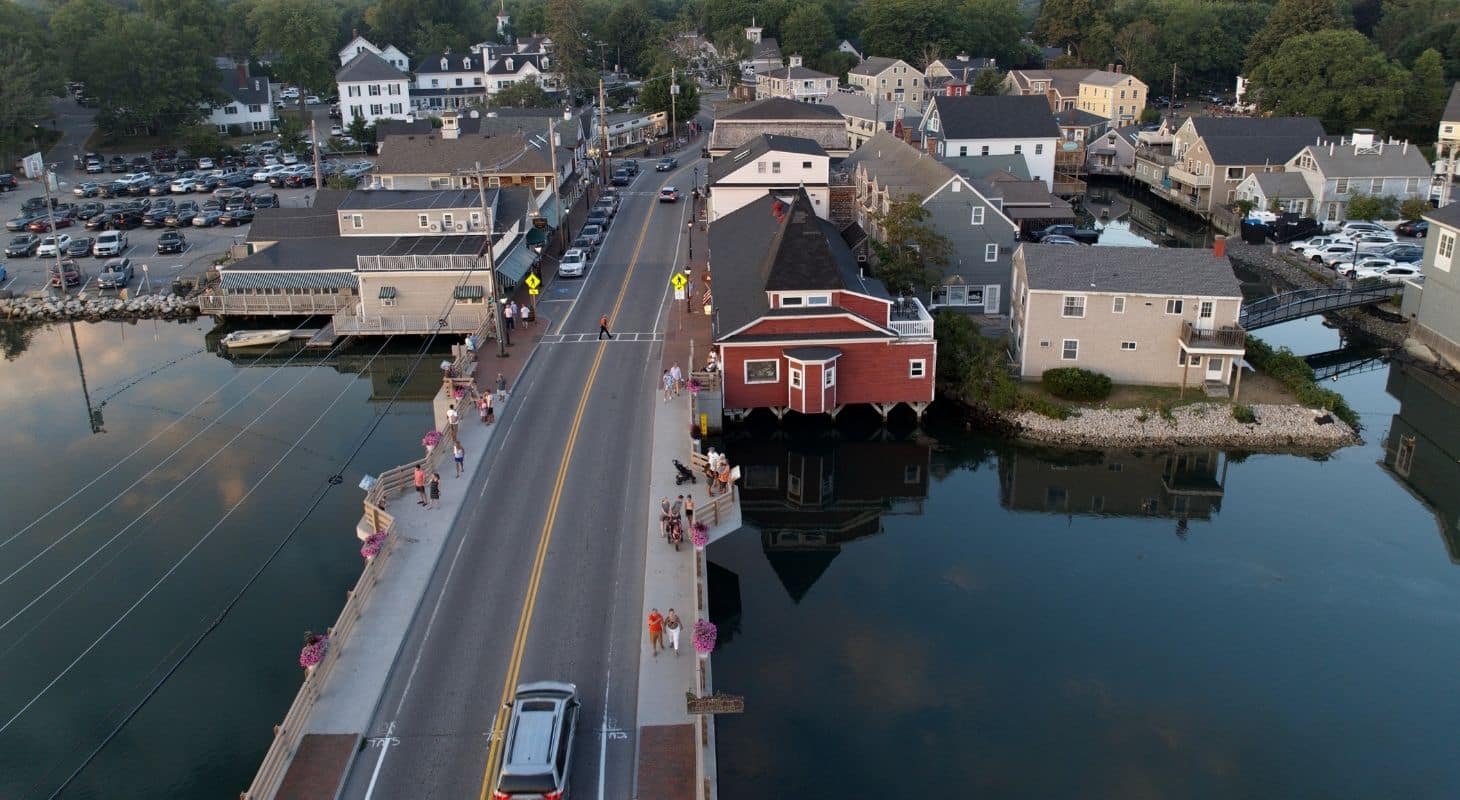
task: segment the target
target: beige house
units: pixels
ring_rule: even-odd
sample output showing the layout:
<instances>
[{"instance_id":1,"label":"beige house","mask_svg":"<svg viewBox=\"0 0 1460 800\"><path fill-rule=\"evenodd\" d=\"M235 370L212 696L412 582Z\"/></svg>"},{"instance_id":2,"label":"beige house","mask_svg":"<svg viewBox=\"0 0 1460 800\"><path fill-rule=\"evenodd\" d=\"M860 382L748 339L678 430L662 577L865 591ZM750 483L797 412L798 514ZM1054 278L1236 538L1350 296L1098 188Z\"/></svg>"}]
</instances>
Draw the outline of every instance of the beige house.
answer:
<instances>
[{"instance_id":1,"label":"beige house","mask_svg":"<svg viewBox=\"0 0 1460 800\"><path fill-rule=\"evenodd\" d=\"M756 100L777 97L803 102L824 102L827 97L836 92L837 77L802 66L801 55L790 55L788 66L756 73Z\"/></svg>"},{"instance_id":2,"label":"beige house","mask_svg":"<svg viewBox=\"0 0 1460 800\"><path fill-rule=\"evenodd\" d=\"M1239 187L1248 175L1266 172L1283 172L1287 161L1308 145L1326 135L1319 120L1312 117L1190 117L1174 133L1171 148L1171 161L1163 182L1151 184L1152 191L1167 200L1205 217L1237 200Z\"/></svg>"},{"instance_id":3,"label":"beige house","mask_svg":"<svg viewBox=\"0 0 1460 800\"><path fill-rule=\"evenodd\" d=\"M1237 397L1240 390L1240 360L1245 352L1245 332L1238 322L1242 301L1240 286L1221 245L1216 250L1116 247L1074 247L1025 243L1013 256L1013 307L1011 323L1011 354L1023 379L1035 380L1054 367L1077 367L1105 374L1117 383L1205 388L1210 395Z\"/></svg>"},{"instance_id":4,"label":"beige house","mask_svg":"<svg viewBox=\"0 0 1460 800\"><path fill-rule=\"evenodd\" d=\"M1133 76L1123 73L1119 65L1109 65L1107 70L1078 69L1028 70L1010 70L1005 79L1005 87L1010 94L1046 96L1055 112L1076 109L1098 115L1108 120L1113 128L1137 122L1146 104L1148 89L1146 84Z\"/></svg>"},{"instance_id":5,"label":"beige house","mask_svg":"<svg viewBox=\"0 0 1460 800\"><path fill-rule=\"evenodd\" d=\"M926 81L923 73L903 60L877 56L872 56L848 70L847 79L849 85L859 87L865 95L877 103L903 107L911 113L918 113L923 107L926 95Z\"/></svg>"},{"instance_id":6,"label":"beige house","mask_svg":"<svg viewBox=\"0 0 1460 800\"><path fill-rule=\"evenodd\" d=\"M527 120L512 127L512 132L502 133L495 119L463 118L451 109L441 114L442 126L429 132L386 135L380 142L372 182L377 189L416 190L462 188L474 185L473 173L479 164L486 176L488 188L526 185L538 190L550 188L553 179L552 156L546 146L547 122ZM574 168L573 148L559 144L559 178L565 178Z\"/></svg>"}]
</instances>

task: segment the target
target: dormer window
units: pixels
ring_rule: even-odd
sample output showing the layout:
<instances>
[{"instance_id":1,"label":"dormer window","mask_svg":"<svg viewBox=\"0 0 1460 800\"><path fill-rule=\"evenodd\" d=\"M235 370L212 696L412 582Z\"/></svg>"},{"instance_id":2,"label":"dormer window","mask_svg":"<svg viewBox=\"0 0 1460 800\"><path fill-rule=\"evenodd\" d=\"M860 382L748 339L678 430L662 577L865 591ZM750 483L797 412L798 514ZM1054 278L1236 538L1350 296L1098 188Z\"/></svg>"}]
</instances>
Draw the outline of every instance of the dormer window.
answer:
<instances>
[{"instance_id":1,"label":"dormer window","mask_svg":"<svg viewBox=\"0 0 1460 800\"><path fill-rule=\"evenodd\" d=\"M505 63L507 71L514 71L514 60L510 57L506 59Z\"/></svg>"},{"instance_id":2,"label":"dormer window","mask_svg":"<svg viewBox=\"0 0 1460 800\"><path fill-rule=\"evenodd\" d=\"M447 58L443 57L440 62L440 68L444 71L448 69L449 63Z\"/></svg>"},{"instance_id":3,"label":"dormer window","mask_svg":"<svg viewBox=\"0 0 1460 800\"><path fill-rule=\"evenodd\" d=\"M465 70L469 70L472 68L470 56L463 59L463 67Z\"/></svg>"}]
</instances>

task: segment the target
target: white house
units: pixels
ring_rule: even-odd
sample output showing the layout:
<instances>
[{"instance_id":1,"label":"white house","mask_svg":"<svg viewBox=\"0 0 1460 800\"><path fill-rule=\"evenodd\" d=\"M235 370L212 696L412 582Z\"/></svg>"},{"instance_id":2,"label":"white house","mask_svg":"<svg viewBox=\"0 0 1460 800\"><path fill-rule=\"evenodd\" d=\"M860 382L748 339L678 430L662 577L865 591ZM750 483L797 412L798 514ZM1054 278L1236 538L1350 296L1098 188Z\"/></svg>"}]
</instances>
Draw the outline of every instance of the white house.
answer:
<instances>
[{"instance_id":1,"label":"white house","mask_svg":"<svg viewBox=\"0 0 1460 800\"><path fill-rule=\"evenodd\" d=\"M372 52L381 57L401 72L409 72L409 60L405 54L393 45L388 45L383 49L379 48L364 37L356 34L353 39L338 52L341 66L348 64L351 59L363 52Z\"/></svg>"},{"instance_id":2,"label":"white house","mask_svg":"<svg viewBox=\"0 0 1460 800\"><path fill-rule=\"evenodd\" d=\"M276 118L268 77L251 77L246 63L219 69L220 88L228 95L227 103L210 108L208 123L215 126L220 133L229 134L231 129L236 128L238 133L252 133L272 130Z\"/></svg>"},{"instance_id":3,"label":"white house","mask_svg":"<svg viewBox=\"0 0 1460 800\"><path fill-rule=\"evenodd\" d=\"M756 100L777 97L804 102L822 102L830 95L836 92L837 77L802 66L802 56L791 55L787 67L756 73Z\"/></svg>"},{"instance_id":4,"label":"white house","mask_svg":"<svg viewBox=\"0 0 1460 800\"><path fill-rule=\"evenodd\" d=\"M349 127L357 117L371 124L382 118L405 119L412 111L409 77L376 53L367 49L356 55L336 73L338 93L343 125Z\"/></svg>"},{"instance_id":5,"label":"white house","mask_svg":"<svg viewBox=\"0 0 1460 800\"><path fill-rule=\"evenodd\" d=\"M814 140L796 137L761 134L727 155L713 161L709 167L709 220L713 222L775 191L793 191L798 187L804 188L818 217L828 218L830 206L829 196L830 158L824 149Z\"/></svg>"},{"instance_id":6,"label":"white house","mask_svg":"<svg viewBox=\"0 0 1460 800\"><path fill-rule=\"evenodd\" d=\"M484 65L480 56L472 53L453 53L449 52L425 56L416 67L415 82L411 92L412 107L419 110L435 110L464 107L472 100L485 100L486 96Z\"/></svg>"},{"instance_id":7,"label":"white house","mask_svg":"<svg viewBox=\"0 0 1460 800\"><path fill-rule=\"evenodd\" d=\"M1048 103L1043 97L1014 95L994 96L957 96L937 95L929 105L920 126L924 141L940 157L1020 155L1024 158L1031 178L1042 181L1053 191L1055 168L1055 153L1061 132Z\"/></svg>"},{"instance_id":8,"label":"white house","mask_svg":"<svg viewBox=\"0 0 1460 800\"><path fill-rule=\"evenodd\" d=\"M1429 199L1432 167L1416 145L1393 140L1385 142L1376 138L1372 130L1359 129L1349 138L1308 145L1288 161L1284 169L1303 175L1313 202L1312 211L1314 217L1325 224L1336 225L1346 220L1348 203L1354 195L1361 194L1394 198L1400 202L1412 198Z\"/></svg>"},{"instance_id":9,"label":"white house","mask_svg":"<svg viewBox=\"0 0 1460 800\"><path fill-rule=\"evenodd\" d=\"M487 96L490 96L509 87L522 80L532 79L547 92L554 92L561 89L561 75L554 70L554 58L551 53L543 51L528 52L504 51L493 48L483 50L488 59L485 71Z\"/></svg>"}]
</instances>

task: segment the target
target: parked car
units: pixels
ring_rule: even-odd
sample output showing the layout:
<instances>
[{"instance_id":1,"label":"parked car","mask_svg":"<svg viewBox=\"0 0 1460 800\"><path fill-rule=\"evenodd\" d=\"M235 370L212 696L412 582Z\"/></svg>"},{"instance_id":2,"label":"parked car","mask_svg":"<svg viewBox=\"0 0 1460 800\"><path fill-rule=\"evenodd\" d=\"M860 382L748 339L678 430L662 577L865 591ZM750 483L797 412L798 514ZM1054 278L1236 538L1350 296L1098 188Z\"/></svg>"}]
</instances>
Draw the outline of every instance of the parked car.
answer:
<instances>
[{"instance_id":1,"label":"parked car","mask_svg":"<svg viewBox=\"0 0 1460 800\"><path fill-rule=\"evenodd\" d=\"M672 157L665 157L658 160L655 167L655 172L665 172L670 171L678 166L677 158Z\"/></svg>"},{"instance_id":2,"label":"parked car","mask_svg":"<svg viewBox=\"0 0 1460 800\"><path fill-rule=\"evenodd\" d=\"M256 182L266 182L275 174L283 171L288 168L281 164L265 167L256 171L251 175Z\"/></svg>"},{"instance_id":3,"label":"parked car","mask_svg":"<svg viewBox=\"0 0 1460 800\"><path fill-rule=\"evenodd\" d=\"M213 158L204 156L198 159L198 169L209 170L213 169L217 166Z\"/></svg>"},{"instance_id":4,"label":"parked car","mask_svg":"<svg viewBox=\"0 0 1460 800\"><path fill-rule=\"evenodd\" d=\"M584 251L579 249L570 249L563 254L559 262L558 269L558 275L562 277L581 277L585 272L589 258L588 254Z\"/></svg>"},{"instance_id":5,"label":"parked car","mask_svg":"<svg viewBox=\"0 0 1460 800\"><path fill-rule=\"evenodd\" d=\"M614 171L611 182L615 186L629 186L632 182L633 178L630 172L625 169L621 168Z\"/></svg>"},{"instance_id":6,"label":"parked car","mask_svg":"<svg viewBox=\"0 0 1460 800\"><path fill-rule=\"evenodd\" d=\"M129 240L126 233L114 230L102 233L96 237L96 242L92 251L93 256L100 258L121 256L129 248Z\"/></svg>"},{"instance_id":7,"label":"parked car","mask_svg":"<svg viewBox=\"0 0 1460 800\"><path fill-rule=\"evenodd\" d=\"M1081 243L1067 236L1056 234L1051 234L1041 239L1039 243L1048 245L1075 246L1082 246Z\"/></svg>"},{"instance_id":8,"label":"parked car","mask_svg":"<svg viewBox=\"0 0 1460 800\"><path fill-rule=\"evenodd\" d=\"M219 224L226 226L238 226L248 224L252 222L254 217L254 212L246 208L240 208L235 210L225 211L219 218Z\"/></svg>"},{"instance_id":9,"label":"parked car","mask_svg":"<svg viewBox=\"0 0 1460 800\"><path fill-rule=\"evenodd\" d=\"M222 216L222 212L217 209L200 210L191 220L194 227L211 227L218 224Z\"/></svg>"},{"instance_id":10,"label":"parked car","mask_svg":"<svg viewBox=\"0 0 1460 800\"><path fill-rule=\"evenodd\" d=\"M102 188L101 184L94 182L83 182L74 187L72 191L75 196L86 198L94 197L98 196Z\"/></svg>"},{"instance_id":11,"label":"parked car","mask_svg":"<svg viewBox=\"0 0 1460 800\"><path fill-rule=\"evenodd\" d=\"M255 210L266 208L279 208L279 199L277 194L270 192L263 192L252 195L252 205Z\"/></svg>"},{"instance_id":12,"label":"parked car","mask_svg":"<svg viewBox=\"0 0 1460 800\"><path fill-rule=\"evenodd\" d=\"M1069 224L1056 224L1033 232L1034 241L1042 242L1046 236L1057 235L1064 236L1080 243L1093 245L1099 241L1100 231L1093 229L1083 229Z\"/></svg>"},{"instance_id":13,"label":"parked car","mask_svg":"<svg viewBox=\"0 0 1460 800\"><path fill-rule=\"evenodd\" d=\"M1395 266L1396 262L1388 258L1377 256L1361 256L1354 261L1337 263L1333 265L1335 270L1341 275L1351 278L1355 272L1366 270L1380 270Z\"/></svg>"},{"instance_id":14,"label":"parked car","mask_svg":"<svg viewBox=\"0 0 1460 800\"><path fill-rule=\"evenodd\" d=\"M1423 259L1423 248L1417 245L1409 243L1393 243L1377 251L1377 255L1392 259L1399 263L1417 263Z\"/></svg>"},{"instance_id":15,"label":"parked car","mask_svg":"<svg viewBox=\"0 0 1460 800\"><path fill-rule=\"evenodd\" d=\"M101 202L93 202L82 203L77 212L76 216L78 220L86 221L91 219L104 211L105 207Z\"/></svg>"},{"instance_id":16,"label":"parked car","mask_svg":"<svg viewBox=\"0 0 1460 800\"><path fill-rule=\"evenodd\" d=\"M1364 234L1351 235L1349 239L1359 252L1370 252L1377 251L1396 243L1393 235L1388 233L1384 234L1362 233Z\"/></svg>"},{"instance_id":17,"label":"parked car","mask_svg":"<svg viewBox=\"0 0 1460 800\"><path fill-rule=\"evenodd\" d=\"M590 260L597 250L597 242L591 238L580 235L574 239L571 245L571 249L582 250Z\"/></svg>"},{"instance_id":18,"label":"parked car","mask_svg":"<svg viewBox=\"0 0 1460 800\"><path fill-rule=\"evenodd\" d=\"M288 153L284 153L281 158L283 164L290 166L294 166L299 165L300 159L297 154L290 152Z\"/></svg>"},{"instance_id":19,"label":"parked car","mask_svg":"<svg viewBox=\"0 0 1460 800\"><path fill-rule=\"evenodd\" d=\"M1313 260L1320 262L1326 266L1333 267L1337 264L1350 262L1362 256L1350 245L1335 244L1330 246L1323 252L1314 257Z\"/></svg>"},{"instance_id":20,"label":"parked car","mask_svg":"<svg viewBox=\"0 0 1460 800\"><path fill-rule=\"evenodd\" d=\"M67 234L56 234L43 237L37 250L37 256L54 258L69 245L72 237Z\"/></svg>"},{"instance_id":21,"label":"parked car","mask_svg":"<svg viewBox=\"0 0 1460 800\"><path fill-rule=\"evenodd\" d=\"M580 237L588 238L594 242L595 247L601 246L607 232L600 225L585 225L580 231Z\"/></svg>"},{"instance_id":22,"label":"parked car","mask_svg":"<svg viewBox=\"0 0 1460 800\"><path fill-rule=\"evenodd\" d=\"M1354 245L1346 242L1336 242L1315 247L1306 248L1299 253L1304 259L1327 263L1327 257L1338 255L1350 257L1357 251Z\"/></svg>"},{"instance_id":23,"label":"parked car","mask_svg":"<svg viewBox=\"0 0 1460 800\"><path fill-rule=\"evenodd\" d=\"M1423 238L1427 236L1429 223L1424 220L1414 220L1400 223L1395 230L1398 234L1419 238Z\"/></svg>"},{"instance_id":24,"label":"parked car","mask_svg":"<svg viewBox=\"0 0 1460 800\"><path fill-rule=\"evenodd\" d=\"M26 229L31 232L38 233L46 233L51 231L53 222L56 229L71 227L74 222L70 215L51 214L39 216L26 225Z\"/></svg>"},{"instance_id":25,"label":"parked car","mask_svg":"<svg viewBox=\"0 0 1460 800\"><path fill-rule=\"evenodd\" d=\"M311 187L315 185L315 177L312 168L306 168L304 171L291 173L285 176L284 186L288 188L296 188Z\"/></svg>"},{"instance_id":26,"label":"parked car","mask_svg":"<svg viewBox=\"0 0 1460 800\"><path fill-rule=\"evenodd\" d=\"M620 204L620 199L616 192L610 193L609 190L605 190L596 203L595 208L601 208L607 211L610 216L615 216Z\"/></svg>"},{"instance_id":27,"label":"parked car","mask_svg":"<svg viewBox=\"0 0 1460 800\"><path fill-rule=\"evenodd\" d=\"M184 227L191 225L192 218L198 213L199 209L198 205L190 200L182 203L171 213L166 216L164 222L169 228Z\"/></svg>"},{"instance_id":28,"label":"parked car","mask_svg":"<svg viewBox=\"0 0 1460 800\"><path fill-rule=\"evenodd\" d=\"M569 793L569 779L573 765L572 750L580 708L575 684L545 681L517 685L507 726L501 767L492 799L533 798L537 800L560 800Z\"/></svg>"},{"instance_id":29,"label":"parked car","mask_svg":"<svg viewBox=\"0 0 1460 800\"><path fill-rule=\"evenodd\" d=\"M171 191L171 186L172 180L171 176L158 176L147 189L148 196L158 197L168 195Z\"/></svg>"},{"instance_id":30,"label":"parked car","mask_svg":"<svg viewBox=\"0 0 1460 800\"><path fill-rule=\"evenodd\" d=\"M63 286L68 287L80 286L83 282L85 276L76 261L69 259L65 259L49 270L49 285L59 288Z\"/></svg>"},{"instance_id":31,"label":"parked car","mask_svg":"<svg viewBox=\"0 0 1460 800\"><path fill-rule=\"evenodd\" d=\"M658 194L658 201L661 203L677 203L679 196L677 188L670 186L664 186Z\"/></svg>"},{"instance_id":32,"label":"parked car","mask_svg":"<svg viewBox=\"0 0 1460 800\"><path fill-rule=\"evenodd\" d=\"M130 258L121 257L112 259L104 263L102 270L99 274L97 280L98 287L102 289L121 289L129 285L134 276L134 268Z\"/></svg>"},{"instance_id":33,"label":"parked car","mask_svg":"<svg viewBox=\"0 0 1460 800\"><path fill-rule=\"evenodd\" d=\"M1289 247L1291 251L1300 252L1310 248L1317 248L1341 241L1339 236L1326 234L1324 235L1316 236L1300 241L1292 242Z\"/></svg>"},{"instance_id":34,"label":"parked car","mask_svg":"<svg viewBox=\"0 0 1460 800\"><path fill-rule=\"evenodd\" d=\"M115 230L130 230L141 226L145 209L126 208L114 213L108 222L108 226Z\"/></svg>"},{"instance_id":35,"label":"parked car","mask_svg":"<svg viewBox=\"0 0 1460 800\"><path fill-rule=\"evenodd\" d=\"M43 211L46 206L46 201L44 197L40 196L28 198L22 202L21 211L33 213Z\"/></svg>"},{"instance_id":36,"label":"parked car","mask_svg":"<svg viewBox=\"0 0 1460 800\"><path fill-rule=\"evenodd\" d=\"M173 230L163 231L159 237L156 246L156 251L159 255L164 254L182 254L188 247L186 237L181 232Z\"/></svg>"},{"instance_id":37,"label":"parked car","mask_svg":"<svg viewBox=\"0 0 1460 800\"><path fill-rule=\"evenodd\" d=\"M82 258L90 255L95 242L95 237L76 237L69 243L64 252L65 256L71 258Z\"/></svg>"},{"instance_id":38,"label":"parked car","mask_svg":"<svg viewBox=\"0 0 1460 800\"><path fill-rule=\"evenodd\" d=\"M34 234L26 233L11 238L4 251L5 257L27 257L34 254L40 243L40 237Z\"/></svg>"},{"instance_id":39,"label":"parked car","mask_svg":"<svg viewBox=\"0 0 1460 800\"><path fill-rule=\"evenodd\" d=\"M620 166L628 171L632 177L636 177L640 172L640 166L637 160L631 159L627 159L620 162Z\"/></svg>"},{"instance_id":40,"label":"parked car","mask_svg":"<svg viewBox=\"0 0 1460 800\"><path fill-rule=\"evenodd\" d=\"M98 157L94 158L88 157L85 166L85 172L90 175L99 174L106 172L106 164Z\"/></svg>"},{"instance_id":41,"label":"parked car","mask_svg":"<svg viewBox=\"0 0 1460 800\"><path fill-rule=\"evenodd\" d=\"M599 225L606 231L609 226L609 215L605 212L595 209L590 211L585 220L585 224Z\"/></svg>"},{"instance_id":42,"label":"parked car","mask_svg":"<svg viewBox=\"0 0 1460 800\"><path fill-rule=\"evenodd\" d=\"M106 230L109 226L112 216L120 210L120 206L109 206L100 212L85 220L84 225L85 230L90 231L99 231Z\"/></svg>"},{"instance_id":43,"label":"parked car","mask_svg":"<svg viewBox=\"0 0 1460 800\"><path fill-rule=\"evenodd\" d=\"M128 168L128 162L120 156L115 156L109 160L108 165L109 171L113 173L125 173Z\"/></svg>"},{"instance_id":44,"label":"parked car","mask_svg":"<svg viewBox=\"0 0 1460 800\"><path fill-rule=\"evenodd\" d=\"M165 206L156 208L150 209L143 215L142 223L144 227L151 228L159 228L166 227L166 218L174 212L176 206Z\"/></svg>"},{"instance_id":45,"label":"parked car","mask_svg":"<svg viewBox=\"0 0 1460 800\"><path fill-rule=\"evenodd\" d=\"M21 214L9 220L5 224L6 230L14 232L26 230L28 225L38 217L40 213L32 211L23 211Z\"/></svg>"},{"instance_id":46,"label":"parked car","mask_svg":"<svg viewBox=\"0 0 1460 800\"><path fill-rule=\"evenodd\" d=\"M1355 281L1377 280L1385 283L1398 284L1410 279L1423 280L1423 274L1419 268L1406 265L1397 265L1391 267L1372 270L1359 270L1352 276Z\"/></svg>"},{"instance_id":47,"label":"parked car","mask_svg":"<svg viewBox=\"0 0 1460 800\"><path fill-rule=\"evenodd\" d=\"M246 197L248 193L240 188L229 186L225 186L217 189L212 192L212 198L221 202L225 202L231 199L237 198L241 199Z\"/></svg>"}]
</instances>

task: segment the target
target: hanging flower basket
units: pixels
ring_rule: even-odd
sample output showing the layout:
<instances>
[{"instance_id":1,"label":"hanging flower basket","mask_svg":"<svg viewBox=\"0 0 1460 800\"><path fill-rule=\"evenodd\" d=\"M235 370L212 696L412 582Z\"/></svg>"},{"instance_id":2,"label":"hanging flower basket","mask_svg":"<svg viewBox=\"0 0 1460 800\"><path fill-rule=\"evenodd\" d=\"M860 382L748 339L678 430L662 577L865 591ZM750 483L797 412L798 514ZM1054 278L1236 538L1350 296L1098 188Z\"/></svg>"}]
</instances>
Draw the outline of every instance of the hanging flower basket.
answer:
<instances>
[{"instance_id":1,"label":"hanging flower basket","mask_svg":"<svg viewBox=\"0 0 1460 800\"><path fill-rule=\"evenodd\" d=\"M717 627L707 619L702 618L695 621L693 629L693 645L698 655L703 658L708 656L716 648L717 634Z\"/></svg>"},{"instance_id":2,"label":"hanging flower basket","mask_svg":"<svg viewBox=\"0 0 1460 800\"><path fill-rule=\"evenodd\" d=\"M435 430L431 430L424 435L421 444L429 450L433 449L442 441L442 432Z\"/></svg>"},{"instance_id":3,"label":"hanging flower basket","mask_svg":"<svg viewBox=\"0 0 1460 800\"><path fill-rule=\"evenodd\" d=\"M462 387L455 388L453 393L456 400L462 400L465 396L465 389Z\"/></svg>"},{"instance_id":4,"label":"hanging flower basket","mask_svg":"<svg viewBox=\"0 0 1460 800\"><path fill-rule=\"evenodd\" d=\"M361 554L368 562L379 554L383 548L387 533L379 530L366 539L361 549Z\"/></svg>"},{"instance_id":5,"label":"hanging flower basket","mask_svg":"<svg viewBox=\"0 0 1460 800\"><path fill-rule=\"evenodd\" d=\"M328 636L311 632L306 632L304 645L300 652L299 665L308 670L312 670L320 664L324 659L328 649Z\"/></svg>"},{"instance_id":6,"label":"hanging flower basket","mask_svg":"<svg viewBox=\"0 0 1460 800\"><path fill-rule=\"evenodd\" d=\"M696 549L703 550L709 541L708 534L708 528L703 522L695 522L692 526L692 542Z\"/></svg>"}]
</instances>

